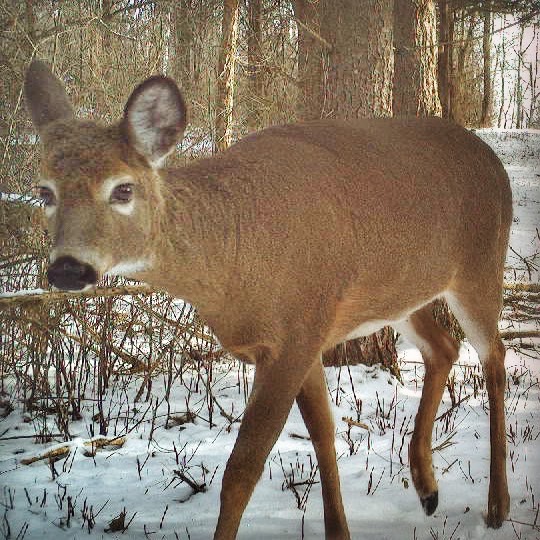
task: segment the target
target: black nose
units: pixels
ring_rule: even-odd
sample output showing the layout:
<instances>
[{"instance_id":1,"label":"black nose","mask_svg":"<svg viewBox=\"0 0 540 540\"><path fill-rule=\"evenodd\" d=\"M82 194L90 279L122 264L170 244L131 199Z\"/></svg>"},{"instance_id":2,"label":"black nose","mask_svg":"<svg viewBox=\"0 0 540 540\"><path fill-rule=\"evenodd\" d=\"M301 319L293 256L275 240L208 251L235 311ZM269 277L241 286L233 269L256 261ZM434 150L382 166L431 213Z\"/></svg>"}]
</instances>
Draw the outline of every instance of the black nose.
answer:
<instances>
[{"instance_id":1,"label":"black nose","mask_svg":"<svg viewBox=\"0 0 540 540\"><path fill-rule=\"evenodd\" d=\"M49 268L47 272L47 277L50 284L62 290L82 290L86 285L97 283L97 274L93 267L86 263L81 263L72 257L66 256L62 256L55 261Z\"/></svg>"}]
</instances>

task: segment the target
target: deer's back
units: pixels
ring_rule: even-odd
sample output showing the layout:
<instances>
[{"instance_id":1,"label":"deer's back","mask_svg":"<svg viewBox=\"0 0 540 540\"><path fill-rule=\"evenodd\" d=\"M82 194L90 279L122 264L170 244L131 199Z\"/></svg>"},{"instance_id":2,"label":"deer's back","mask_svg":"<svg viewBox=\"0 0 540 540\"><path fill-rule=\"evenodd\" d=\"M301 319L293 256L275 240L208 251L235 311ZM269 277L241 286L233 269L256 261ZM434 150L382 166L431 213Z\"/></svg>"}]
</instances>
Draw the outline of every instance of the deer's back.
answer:
<instances>
[{"instance_id":1,"label":"deer's back","mask_svg":"<svg viewBox=\"0 0 540 540\"><path fill-rule=\"evenodd\" d=\"M406 310L439 294L465 265L479 268L502 265L511 218L511 196L508 178L499 160L486 144L464 129L436 118L426 119L377 119L346 122L320 121L273 127L245 138L220 156L196 163L183 171L194 183L202 183L209 197L213 194L222 200L225 228L235 229L234 253L238 288L231 293L241 299L245 291L260 290L267 310L269 293L278 305L283 303L280 297L296 290L305 310L312 298L326 298L330 318L335 317L336 303L350 302L343 309L360 309L368 320L401 315Z\"/></svg>"}]
</instances>

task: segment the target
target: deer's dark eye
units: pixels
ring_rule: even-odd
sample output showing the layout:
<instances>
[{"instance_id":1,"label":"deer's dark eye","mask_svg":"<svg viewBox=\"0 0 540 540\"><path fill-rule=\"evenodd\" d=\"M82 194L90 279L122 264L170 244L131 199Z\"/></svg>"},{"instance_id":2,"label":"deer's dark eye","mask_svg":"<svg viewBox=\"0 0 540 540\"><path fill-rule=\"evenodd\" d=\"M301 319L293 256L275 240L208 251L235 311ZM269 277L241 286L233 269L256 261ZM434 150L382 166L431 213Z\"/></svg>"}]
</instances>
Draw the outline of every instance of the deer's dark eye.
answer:
<instances>
[{"instance_id":1,"label":"deer's dark eye","mask_svg":"<svg viewBox=\"0 0 540 540\"><path fill-rule=\"evenodd\" d=\"M36 193L37 197L41 200L44 206L53 206L56 202L56 198L54 192L50 188L43 186L38 186L36 189Z\"/></svg>"},{"instance_id":2,"label":"deer's dark eye","mask_svg":"<svg viewBox=\"0 0 540 540\"><path fill-rule=\"evenodd\" d=\"M123 204L128 203L133 199L134 188L133 184L126 183L117 185L112 191L110 198L110 203L116 203Z\"/></svg>"}]
</instances>

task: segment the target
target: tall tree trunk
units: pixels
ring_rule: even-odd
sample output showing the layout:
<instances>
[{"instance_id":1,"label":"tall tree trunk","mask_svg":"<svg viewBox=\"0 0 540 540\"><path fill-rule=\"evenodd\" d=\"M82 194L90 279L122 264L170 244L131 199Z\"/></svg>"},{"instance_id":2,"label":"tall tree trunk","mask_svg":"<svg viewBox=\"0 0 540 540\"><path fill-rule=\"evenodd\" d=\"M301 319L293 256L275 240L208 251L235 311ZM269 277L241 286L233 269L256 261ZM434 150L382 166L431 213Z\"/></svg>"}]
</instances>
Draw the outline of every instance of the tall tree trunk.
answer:
<instances>
[{"instance_id":1,"label":"tall tree trunk","mask_svg":"<svg viewBox=\"0 0 540 540\"><path fill-rule=\"evenodd\" d=\"M540 111L538 107L538 101L540 97L540 93L537 90L540 79L539 75L540 65L540 37L538 33L540 26L539 24L533 24L533 39L535 43L535 61L529 64L529 81L531 92L531 97L529 103L529 115L528 113L529 120L528 127L531 127L540 122Z\"/></svg>"},{"instance_id":2,"label":"tall tree trunk","mask_svg":"<svg viewBox=\"0 0 540 540\"><path fill-rule=\"evenodd\" d=\"M249 98L251 105L251 110L249 111L248 124L250 131L254 131L264 126L264 98L263 93L264 85L263 78L264 74L263 65L262 38L262 17L261 0L248 0L248 17L249 21L248 40L248 59L249 81Z\"/></svg>"},{"instance_id":3,"label":"tall tree trunk","mask_svg":"<svg viewBox=\"0 0 540 540\"><path fill-rule=\"evenodd\" d=\"M318 2L311 0L293 0L294 11L298 29L298 84L297 117L302 120L318 119L322 116L323 102L322 52L324 47L329 47L328 42L324 41L320 35L320 22L318 6Z\"/></svg>"},{"instance_id":4,"label":"tall tree trunk","mask_svg":"<svg viewBox=\"0 0 540 540\"><path fill-rule=\"evenodd\" d=\"M186 95L191 95L191 82L193 77L191 61L193 38L192 15L190 9L190 0L180 0L171 6L172 37L173 43L171 59L171 73L173 77L181 86Z\"/></svg>"},{"instance_id":5,"label":"tall tree trunk","mask_svg":"<svg viewBox=\"0 0 540 540\"><path fill-rule=\"evenodd\" d=\"M222 31L218 62L215 131L215 149L220 150L226 149L232 141L233 104L235 75L235 66L238 30L239 0L224 0L222 26Z\"/></svg>"},{"instance_id":6,"label":"tall tree trunk","mask_svg":"<svg viewBox=\"0 0 540 540\"><path fill-rule=\"evenodd\" d=\"M500 105L498 119L497 123L497 127L502 127L506 128L506 116L504 112L505 101L506 97L505 90L506 66L506 45L504 31L501 37L501 46L500 44L501 57L500 64L501 68L501 72L500 76L501 80L501 88ZM504 15L501 24L506 27L506 15ZM504 116L504 124L503 121L503 114Z\"/></svg>"},{"instance_id":7,"label":"tall tree trunk","mask_svg":"<svg viewBox=\"0 0 540 540\"><path fill-rule=\"evenodd\" d=\"M394 116L414 116L441 115L441 109L437 87L436 14L434 0L394 0L394 51L395 55L394 64L393 109Z\"/></svg>"},{"instance_id":8,"label":"tall tree trunk","mask_svg":"<svg viewBox=\"0 0 540 540\"><path fill-rule=\"evenodd\" d=\"M324 68L325 86L323 115L340 118L352 118L386 116L392 116L392 89L393 67L392 34L392 16L393 0L364 0L360 2L353 0L320 0L321 37L331 45L324 52Z\"/></svg>"},{"instance_id":9,"label":"tall tree trunk","mask_svg":"<svg viewBox=\"0 0 540 540\"><path fill-rule=\"evenodd\" d=\"M491 36L491 30L492 30L490 5L488 4L487 8L483 16L483 94L481 118L481 126L486 127L491 127L492 123L493 107L492 91L491 48L492 43Z\"/></svg>"},{"instance_id":10,"label":"tall tree trunk","mask_svg":"<svg viewBox=\"0 0 540 540\"><path fill-rule=\"evenodd\" d=\"M473 54L474 33L478 20L477 13L473 11L468 15L463 11L458 11L456 16L460 19L459 34L459 38L456 37L455 56L455 64L453 68L452 75L453 92L452 95L452 119L461 125L468 125L472 124L477 125L480 119L479 114L480 92L474 93L474 87L472 83L471 55Z\"/></svg>"},{"instance_id":11,"label":"tall tree trunk","mask_svg":"<svg viewBox=\"0 0 540 540\"><path fill-rule=\"evenodd\" d=\"M516 90L515 95L515 108L516 114L515 127L519 129L523 127L523 97L522 76L521 74L523 66L523 56L524 50L523 45L525 29L523 25L520 29L520 33L518 55L518 60L516 72L516 81L515 86Z\"/></svg>"},{"instance_id":12,"label":"tall tree trunk","mask_svg":"<svg viewBox=\"0 0 540 540\"><path fill-rule=\"evenodd\" d=\"M111 41L110 30L106 27L111 25L112 18L111 14L112 0L103 0L99 5L101 19L105 25L99 25L98 30L93 36L92 41L90 63L92 80L90 85L92 89L93 98L93 107L101 119L105 119L111 112L107 96L106 88L111 84L111 78L107 64L107 54L111 47Z\"/></svg>"},{"instance_id":13,"label":"tall tree trunk","mask_svg":"<svg viewBox=\"0 0 540 540\"><path fill-rule=\"evenodd\" d=\"M453 94L453 50L454 28L454 15L453 10L450 5L450 0L439 0L439 44L440 42L438 57L438 86L443 118L453 120L454 117L452 108Z\"/></svg>"},{"instance_id":14,"label":"tall tree trunk","mask_svg":"<svg viewBox=\"0 0 540 540\"><path fill-rule=\"evenodd\" d=\"M392 0L367 0L360 2L353 0L321 0L317 2L306 0L295 0L294 7L299 29L298 64L300 87L298 109L298 116L302 118L317 118L321 116L337 118L352 118L391 115L393 62L392 45ZM399 376L394 334L391 328L386 328L371 336L347 342L326 353L324 359L326 365L339 365L345 363L382 363Z\"/></svg>"},{"instance_id":15,"label":"tall tree trunk","mask_svg":"<svg viewBox=\"0 0 540 540\"><path fill-rule=\"evenodd\" d=\"M393 111L395 116L424 116L441 114L441 106L438 95L437 80L436 20L435 5L433 0L394 0L394 31L395 65L393 100ZM462 337L459 326L443 300L433 302L433 314L437 321L457 338Z\"/></svg>"}]
</instances>

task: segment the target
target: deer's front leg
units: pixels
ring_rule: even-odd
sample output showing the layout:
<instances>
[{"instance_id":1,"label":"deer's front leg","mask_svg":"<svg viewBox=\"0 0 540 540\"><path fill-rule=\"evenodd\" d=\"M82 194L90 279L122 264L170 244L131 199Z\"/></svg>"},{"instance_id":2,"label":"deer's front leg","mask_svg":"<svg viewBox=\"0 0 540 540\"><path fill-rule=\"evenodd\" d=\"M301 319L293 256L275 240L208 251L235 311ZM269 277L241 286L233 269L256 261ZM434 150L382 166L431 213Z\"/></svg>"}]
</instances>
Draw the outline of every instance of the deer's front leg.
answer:
<instances>
[{"instance_id":1,"label":"deer's front leg","mask_svg":"<svg viewBox=\"0 0 540 540\"><path fill-rule=\"evenodd\" d=\"M313 365L304 381L300 392L297 397L297 402L312 441L316 453L320 474L324 508L324 513L326 540L349 540L350 536L342 501L335 448L335 436L333 416L331 410L322 361L320 360Z\"/></svg>"},{"instance_id":2,"label":"deer's front leg","mask_svg":"<svg viewBox=\"0 0 540 540\"><path fill-rule=\"evenodd\" d=\"M235 445L226 467L222 481L220 514L213 540L233 540L236 536L242 515L257 482L262 473L268 455L283 428L294 400L302 385L303 381L311 366L317 357L316 353L310 358L306 356L304 361L287 354L273 361L268 357L257 363L254 385L242 422Z\"/></svg>"}]
</instances>

